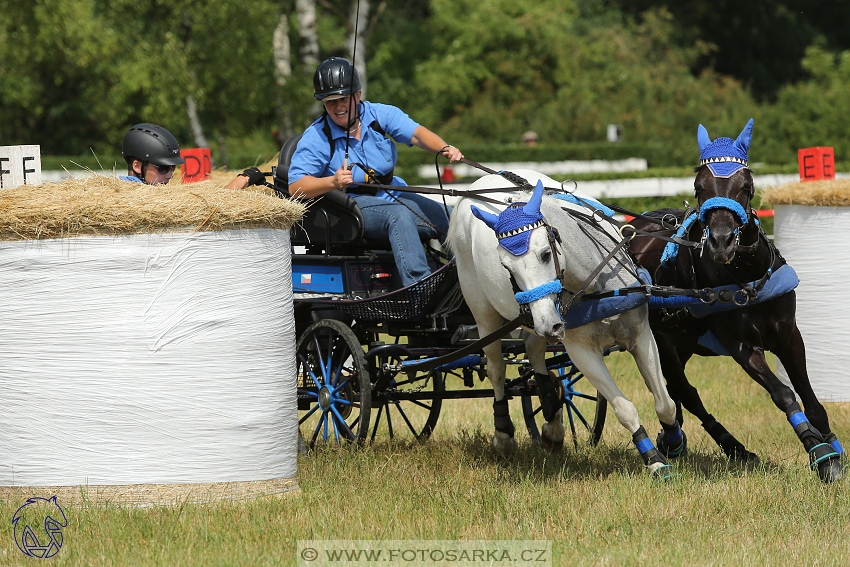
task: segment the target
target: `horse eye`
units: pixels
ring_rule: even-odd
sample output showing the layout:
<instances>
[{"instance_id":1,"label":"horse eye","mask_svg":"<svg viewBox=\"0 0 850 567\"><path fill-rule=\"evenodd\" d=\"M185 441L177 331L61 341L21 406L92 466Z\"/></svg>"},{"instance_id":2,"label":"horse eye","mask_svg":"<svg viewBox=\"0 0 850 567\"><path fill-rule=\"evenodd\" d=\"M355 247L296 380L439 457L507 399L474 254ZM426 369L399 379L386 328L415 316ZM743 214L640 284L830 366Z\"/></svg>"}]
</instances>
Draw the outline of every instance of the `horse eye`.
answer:
<instances>
[{"instance_id":1,"label":"horse eye","mask_svg":"<svg viewBox=\"0 0 850 567\"><path fill-rule=\"evenodd\" d=\"M698 184L695 184L694 191L695 195L699 195L699 194L703 189L702 185Z\"/></svg>"}]
</instances>

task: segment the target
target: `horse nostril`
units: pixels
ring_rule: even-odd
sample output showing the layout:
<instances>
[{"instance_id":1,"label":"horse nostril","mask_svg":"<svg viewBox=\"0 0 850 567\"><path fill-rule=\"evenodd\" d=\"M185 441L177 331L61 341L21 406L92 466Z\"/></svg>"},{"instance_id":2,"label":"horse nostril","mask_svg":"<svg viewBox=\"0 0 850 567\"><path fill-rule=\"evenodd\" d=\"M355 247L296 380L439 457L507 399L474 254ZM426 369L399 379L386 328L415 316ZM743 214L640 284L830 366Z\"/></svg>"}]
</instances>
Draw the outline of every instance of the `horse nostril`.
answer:
<instances>
[{"instance_id":1,"label":"horse nostril","mask_svg":"<svg viewBox=\"0 0 850 567\"><path fill-rule=\"evenodd\" d=\"M558 337L562 336L564 331L564 327L563 323L558 323L553 326L552 331L552 335L554 336L558 336Z\"/></svg>"},{"instance_id":2,"label":"horse nostril","mask_svg":"<svg viewBox=\"0 0 850 567\"><path fill-rule=\"evenodd\" d=\"M709 242L713 249L724 249L729 247L732 243L735 235L731 232L725 232L715 231L709 233Z\"/></svg>"}]
</instances>

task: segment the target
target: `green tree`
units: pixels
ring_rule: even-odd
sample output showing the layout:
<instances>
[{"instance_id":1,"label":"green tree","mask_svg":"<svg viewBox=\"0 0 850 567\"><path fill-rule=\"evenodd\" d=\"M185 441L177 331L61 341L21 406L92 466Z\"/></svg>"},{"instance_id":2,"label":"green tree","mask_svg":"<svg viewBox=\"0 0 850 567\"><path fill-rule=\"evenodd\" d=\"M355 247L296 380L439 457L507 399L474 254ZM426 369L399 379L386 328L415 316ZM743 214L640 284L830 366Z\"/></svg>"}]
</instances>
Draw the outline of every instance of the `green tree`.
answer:
<instances>
[{"instance_id":1,"label":"green tree","mask_svg":"<svg viewBox=\"0 0 850 567\"><path fill-rule=\"evenodd\" d=\"M126 104L115 104L110 90L121 84L120 59L117 54L121 38L95 10L95 0L34 0L27 2L6 1L2 2L0 25L0 73L3 77L0 87L0 139L5 144L40 144L45 152L81 153L89 145L102 148L102 131L119 127L126 121Z\"/></svg>"},{"instance_id":2,"label":"green tree","mask_svg":"<svg viewBox=\"0 0 850 567\"><path fill-rule=\"evenodd\" d=\"M403 59L413 70L402 86L392 73L373 73L373 98L402 106L418 121L441 128L441 134L453 140L508 143L518 141L523 130L532 129L539 133L541 142L603 141L609 123L623 124L628 141L656 141L669 145L684 163L694 159L695 133L699 122L720 132L739 132L746 120L758 112L755 103L739 83L709 71L695 78L689 68L702 51L701 45L683 49L674 42L674 21L667 10L649 11L637 23L621 17L616 11L585 12L582 3L560 0L433 0L426 24L415 30L410 41L423 48ZM372 59L388 69L393 43L379 44Z\"/></svg>"},{"instance_id":3,"label":"green tree","mask_svg":"<svg viewBox=\"0 0 850 567\"><path fill-rule=\"evenodd\" d=\"M836 53L814 45L807 50L802 66L812 78L783 87L778 93L777 101L765 109L764 130L769 133L769 139L765 140L765 148L770 159L765 161L795 163L798 149L819 146L834 146L837 160L846 161L850 155L850 140L847 128L847 118L850 114L850 50Z\"/></svg>"}]
</instances>

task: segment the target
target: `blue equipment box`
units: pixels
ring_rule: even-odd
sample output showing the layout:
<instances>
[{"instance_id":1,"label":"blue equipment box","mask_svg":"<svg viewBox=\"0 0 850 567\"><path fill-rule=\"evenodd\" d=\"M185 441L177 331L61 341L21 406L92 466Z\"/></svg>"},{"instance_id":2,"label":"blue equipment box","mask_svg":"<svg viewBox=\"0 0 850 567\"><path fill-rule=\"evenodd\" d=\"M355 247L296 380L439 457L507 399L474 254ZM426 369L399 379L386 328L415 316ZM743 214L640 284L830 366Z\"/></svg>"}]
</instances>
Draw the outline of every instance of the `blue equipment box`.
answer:
<instances>
[{"instance_id":1,"label":"blue equipment box","mask_svg":"<svg viewBox=\"0 0 850 567\"><path fill-rule=\"evenodd\" d=\"M298 293L344 293L343 268L339 265L321 265L310 264L306 265L292 265L293 292Z\"/></svg>"}]
</instances>

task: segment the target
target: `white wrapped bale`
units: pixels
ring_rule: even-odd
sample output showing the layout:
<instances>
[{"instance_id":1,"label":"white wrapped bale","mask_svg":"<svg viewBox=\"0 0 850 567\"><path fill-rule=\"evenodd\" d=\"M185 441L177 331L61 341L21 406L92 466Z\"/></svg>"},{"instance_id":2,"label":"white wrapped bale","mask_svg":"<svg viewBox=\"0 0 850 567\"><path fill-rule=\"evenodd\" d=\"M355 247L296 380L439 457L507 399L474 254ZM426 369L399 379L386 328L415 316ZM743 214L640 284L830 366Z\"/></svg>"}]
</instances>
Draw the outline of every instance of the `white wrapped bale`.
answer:
<instances>
[{"instance_id":1,"label":"white wrapped bale","mask_svg":"<svg viewBox=\"0 0 850 567\"><path fill-rule=\"evenodd\" d=\"M287 220L283 226L226 229L200 233L185 229L134 234L86 235L40 240L13 240L0 243L0 275L6 299L0 318L0 440L0 486L36 495L29 487L67 488L70 496L82 485L110 499L141 504L181 499L191 492L200 498L239 497L296 489L297 423L290 246ZM206 222L224 205L220 202L198 212Z\"/></svg>"},{"instance_id":2,"label":"white wrapped bale","mask_svg":"<svg viewBox=\"0 0 850 567\"><path fill-rule=\"evenodd\" d=\"M844 290L850 271L850 258L840 243L845 242L850 234L850 181L844 180L797 183L771 189L764 195L775 207L774 240L781 253L798 274L801 282L796 290L797 302L797 322L805 343L807 370L814 391L821 402L850 402L850 379L846 370L850 367L850 350L846 347L850 339L850 304L844 298ZM788 383L787 374L781 363L777 362L779 377Z\"/></svg>"}]
</instances>

